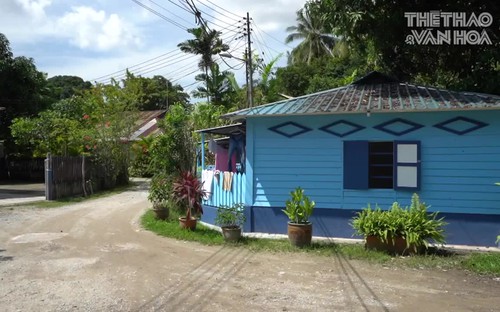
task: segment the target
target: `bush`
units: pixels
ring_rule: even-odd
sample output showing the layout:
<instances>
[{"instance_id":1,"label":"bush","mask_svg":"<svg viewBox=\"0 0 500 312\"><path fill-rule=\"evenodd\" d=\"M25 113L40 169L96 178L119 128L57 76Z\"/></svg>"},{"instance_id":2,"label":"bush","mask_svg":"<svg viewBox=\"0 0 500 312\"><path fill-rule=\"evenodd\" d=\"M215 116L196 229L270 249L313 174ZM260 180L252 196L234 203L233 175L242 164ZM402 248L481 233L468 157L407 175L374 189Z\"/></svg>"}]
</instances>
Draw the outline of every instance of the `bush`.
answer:
<instances>
[{"instance_id":1,"label":"bush","mask_svg":"<svg viewBox=\"0 0 500 312\"><path fill-rule=\"evenodd\" d=\"M310 200L308 196L304 195L304 190L298 187L290 193L291 197L292 198L286 201L286 209L282 210L289 218L290 222L301 224L309 224L309 218L312 214L313 210L315 206L315 202Z\"/></svg>"},{"instance_id":2,"label":"bush","mask_svg":"<svg viewBox=\"0 0 500 312\"><path fill-rule=\"evenodd\" d=\"M389 210L383 211L378 206L373 211L370 206L357 213L351 224L357 234L362 235L366 238L368 236L375 236L385 243L391 241L396 237L401 237L406 239L407 247L413 246L416 249L423 247L428 248L429 242L441 244L445 243L444 232L443 226L446 224L443 220L444 218L437 219L438 212L428 213L425 203L420 202L419 196L414 193L410 207L402 208L396 201Z\"/></svg>"},{"instance_id":3,"label":"bush","mask_svg":"<svg viewBox=\"0 0 500 312\"><path fill-rule=\"evenodd\" d=\"M243 212L244 208L244 204L236 204L231 207L226 206L222 206L218 207L217 214L215 220L216 224L222 227L230 227L237 228L241 226L245 221L245 217Z\"/></svg>"}]
</instances>

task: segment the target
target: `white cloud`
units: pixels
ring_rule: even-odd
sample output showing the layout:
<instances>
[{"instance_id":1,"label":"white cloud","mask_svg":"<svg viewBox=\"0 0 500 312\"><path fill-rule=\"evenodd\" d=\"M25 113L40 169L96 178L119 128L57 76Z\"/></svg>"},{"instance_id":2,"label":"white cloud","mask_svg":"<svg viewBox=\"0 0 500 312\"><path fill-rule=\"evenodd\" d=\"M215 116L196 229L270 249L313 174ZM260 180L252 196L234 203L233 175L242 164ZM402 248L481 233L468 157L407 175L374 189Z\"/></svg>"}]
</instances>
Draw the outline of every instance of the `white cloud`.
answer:
<instances>
[{"instance_id":1,"label":"white cloud","mask_svg":"<svg viewBox=\"0 0 500 312\"><path fill-rule=\"evenodd\" d=\"M179 52L176 44L192 37L187 32L130 1L118 0L0 0L2 4L0 11L0 32L4 33L10 41L15 55L25 55L34 58L39 69L51 75L76 75L86 79L96 78L142 62L168 51ZM231 53L236 56L241 56L246 46L245 39L239 39L236 20L241 20L248 10L253 21L253 51L261 53L266 60L292 48L284 44L286 26L295 25L295 12L303 6L306 0L209 0L200 0L195 2L204 17L218 30L222 31L224 40L231 45ZM194 74L183 77L196 68L199 58L195 56L184 62L175 61L181 54L176 53L168 57L173 64L160 68L155 65L145 75L163 75L171 79L179 78L182 85L188 85L194 82ZM140 1L162 15L187 27L196 27L193 15L170 3L158 1L162 8L147 0ZM240 61L228 59L227 62L240 70L234 69L242 84L244 80L244 67ZM277 65L285 64L286 60L283 56Z\"/></svg>"},{"instance_id":2,"label":"white cloud","mask_svg":"<svg viewBox=\"0 0 500 312\"><path fill-rule=\"evenodd\" d=\"M126 23L116 14L110 14L109 16L102 10L98 11L90 7L81 6L72 8L72 11L59 18L56 23L58 29L65 30L64 36L70 38L71 43L83 49L92 49L104 51L119 47L132 46L136 46L140 45L140 40L134 28Z\"/></svg>"},{"instance_id":3,"label":"white cloud","mask_svg":"<svg viewBox=\"0 0 500 312\"><path fill-rule=\"evenodd\" d=\"M15 2L21 6L26 13L27 13L33 18L37 20L43 19L45 16L45 8L51 5L52 4L52 0L15 0Z\"/></svg>"}]
</instances>

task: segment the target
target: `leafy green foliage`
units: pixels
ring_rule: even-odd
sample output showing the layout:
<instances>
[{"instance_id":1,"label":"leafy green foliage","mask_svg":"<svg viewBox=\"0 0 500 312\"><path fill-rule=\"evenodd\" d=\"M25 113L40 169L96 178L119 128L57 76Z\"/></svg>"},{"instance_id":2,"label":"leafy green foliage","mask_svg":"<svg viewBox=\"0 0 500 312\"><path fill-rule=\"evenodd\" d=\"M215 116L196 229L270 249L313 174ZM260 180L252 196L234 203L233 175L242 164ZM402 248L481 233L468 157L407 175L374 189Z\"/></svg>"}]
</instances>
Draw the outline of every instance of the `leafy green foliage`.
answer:
<instances>
[{"instance_id":1,"label":"leafy green foliage","mask_svg":"<svg viewBox=\"0 0 500 312\"><path fill-rule=\"evenodd\" d=\"M151 168L154 173L178 176L182 172L189 171L194 167L195 151L195 147L191 133L193 130L192 125L188 111L180 104L175 104L170 107L164 119L159 122L159 126L163 133L157 136L151 146L150 152L151 158Z\"/></svg>"},{"instance_id":2,"label":"leafy green foliage","mask_svg":"<svg viewBox=\"0 0 500 312\"><path fill-rule=\"evenodd\" d=\"M150 151L155 138L154 136L150 135L151 136L144 137L137 141L133 143L131 148L132 154L131 165L130 163L129 171L131 176L142 177L152 177L153 173L151 166L151 158Z\"/></svg>"},{"instance_id":3,"label":"leafy green foliage","mask_svg":"<svg viewBox=\"0 0 500 312\"><path fill-rule=\"evenodd\" d=\"M64 75L62 76L58 75L47 79L47 88L49 92L50 102L54 103L64 99L70 98L75 95L80 95L81 91L91 89L92 85L89 81L85 81L81 78L76 76L72 76Z\"/></svg>"},{"instance_id":4,"label":"leafy green foliage","mask_svg":"<svg viewBox=\"0 0 500 312\"><path fill-rule=\"evenodd\" d=\"M292 199L286 200L286 209L282 210L289 218L290 222L301 224L305 224L309 223L309 218L312 214L315 206L315 202L310 200L308 196L304 195L304 190L298 186L295 190L290 193Z\"/></svg>"},{"instance_id":5,"label":"leafy green foliage","mask_svg":"<svg viewBox=\"0 0 500 312\"><path fill-rule=\"evenodd\" d=\"M0 139L5 140L10 144L11 137L9 128L13 119L23 117L28 117L36 114L45 108L50 102L46 94L46 75L37 70L34 60L28 57L22 56L15 57L11 49L9 41L5 35L0 32L0 107L6 108L0 114Z\"/></svg>"},{"instance_id":6,"label":"leafy green foliage","mask_svg":"<svg viewBox=\"0 0 500 312\"><path fill-rule=\"evenodd\" d=\"M182 52L189 53L202 56L198 66L207 73L209 68L214 64L213 56L225 51L229 50L229 46L223 43L222 39L220 39L221 32L214 30L210 30L204 27L200 27L186 30L195 37L193 39L189 39L177 45Z\"/></svg>"},{"instance_id":7,"label":"leafy green foliage","mask_svg":"<svg viewBox=\"0 0 500 312\"><path fill-rule=\"evenodd\" d=\"M230 207L226 206L220 206L217 210L217 214L215 219L215 223L222 227L239 227L245 222L244 209L244 204L236 204Z\"/></svg>"},{"instance_id":8,"label":"leafy green foliage","mask_svg":"<svg viewBox=\"0 0 500 312\"><path fill-rule=\"evenodd\" d=\"M204 86L197 87L197 89L193 92L193 96L197 98L209 98L211 104L219 106L223 106L227 109L233 104L231 100L232 98L231 96L234 91L232 88L231 80L230 82L229 78L231 74L229 71L220 71L218 63L213 63L210 67L210 73L203 73L196 76L194 80L204 83Z\"/></svg>"},{"instance_id":9,"label":"leafy green foliage","mask_svg":"<svg viewBox=\"0 0 500 312\"><path fill-rule=\"evenodd\" d=\"M185 105L189 102L189 96L180 85L176 84L175 85L163 76L156 75L151 78L142 77L138 77L127 71L126 79L123 82L123 87L125 91L136 95L138 109L142 111L149 110L163 110L167 109L172 105L178 103Z\"/></svg>"},{"instance_id":10,"label":"leafy green foliage","mask_svg":"<svg viewBox=\"0 0 500 312\"><path fill-rule=\"evenodd\" d=\"M491 45L486 44L480 45L410 45L405 42L406 37L410 32L404 12L427 12L438 9L444 12L462 12L466 7L468 12L488 12L494 16L498 9L496 1L462 0L453 0L441 1L437 8L435 3L424 1L399 3L395 6L392 0L373 1L325 0L319 1L308 1L305 6L311 12L310 14L324 21L325 30L344 39L348 45L350 52L360 53L368 65L374 65L400 79L400 80L450 89L473 91L498 94L500 48L500 42L495 31L498 27L498 21L494 21L492 25L484 29L492 41ZM445 27L438 30L444 31Z\"/></svg>"},{"instance_id":11,"label":"leafy green foliage","mask_svg":"<svg viewBox=\"0 0 500 312\"><path fill-rule=\"evenodd\" d=\"M289 43L298 40L303 40L300 44L292 50L291 57L290 59L292 64L303 62L310 64L312 59L321 57L325 55L333 56L332 50L338 40L332 34L325 31L326 29L324 24L325 20L318 14L310 9L310 6L306 5L304 7L296 12L297 26L291 26L286 29L286 31L291 33L285 38L285 43Z\"/></svg>"},{"instance_id":12,"label":"leafy green foliage","mask_svg":"<svg viewBox=\"0 0 500 312\"><path fill-rule=\"evenodd\" d=\"M413 194L410 208L402 208L396 201L389 210L383 211L378 206L373 211L370 206L357 213L357 217L353 218L352 225L357 234L365 236L375 236L380 238L383 242L387 242L396 237L402 237L406 239L408 247L413 246L417 248L423 247L428 248L429 241L440 244L445 243L443 226L446 224L442 218L437 218L438 212L428 213L426 204L421 202L418 195Z\"/></svg>"},{"instance_id":13,"label":"leafy green foliage","mask_svg":"<svg viewBox=\"0 0 500 312\"><path fill-rule=\"evenodd\" d=\"M377 265L382 264L386 267L408 267L416 269L463 269L483 274L490 274L494 276L500 276L500 253L456 253L443 250L433 250L429 249L427 254L417 255L410 257L393 257L383 252L365 249L362 244L339 244L328 242L314 242L309 246L299 248L292 246L287 239L274 239L243 237L237 242L231 244L231 248L246 248L253 252L288 253L306 253L312 256L322 256L340 258L347 260L362 260ZM153 212L149 210L141 217L141 223L144 228L160 235L186 241L194 241L208 245L220 245L227 244L218 231L206 227L199 223L195 231L186 231L180 228L177 219L173 218L168 221L157 220Z\"/></svg>"},{"instance_id":14,"label":"leafy green foliage","mask_svg":"<svg viewBox=\"0 0 500 312\"><path fill-rule=\"evenodd\" d=\"M172 195L172 181L170 176L163 174L157 174L152 178L149 190L148 198L154 205L157 203L162 203L167 202L171 199Z\"/></svg>"}]
</instances>

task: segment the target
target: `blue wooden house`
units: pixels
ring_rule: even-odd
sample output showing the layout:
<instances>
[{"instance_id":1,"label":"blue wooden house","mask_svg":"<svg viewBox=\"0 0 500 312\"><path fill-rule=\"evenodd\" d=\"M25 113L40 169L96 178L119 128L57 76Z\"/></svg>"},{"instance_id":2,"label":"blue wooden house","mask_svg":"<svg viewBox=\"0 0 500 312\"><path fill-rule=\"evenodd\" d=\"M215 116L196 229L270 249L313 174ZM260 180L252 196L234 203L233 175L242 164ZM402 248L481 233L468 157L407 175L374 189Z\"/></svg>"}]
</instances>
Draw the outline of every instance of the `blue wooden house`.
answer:
<instances>
[{"instance_id":1,"label":"blue wooden house","mask_svg":"<svg viewBox=\"0 0 500 312\"><path fill-rule=\"evenodd\" d=\"M213 196L204 201L204 221L212 223L217 206L243 202L246 207L247 221L245 232L287 233L287 219L281 210L293 189L300 186L317 205L312 218L315 236L338 237L352 237L353 231L349 223L355 213L369 204L389 208L395 200L404 206L409 205L412 194L416 192L430 207L429 211L439 211L448 223L446 229L447 243L493 246L500 231L500 187L494 184L500 181L500 96L463 92L456 92L398 82L380 73L374 72L347 86L229 113L223 117L239 122L238 125L200 131L204 140L207 134L214 133L231 136L232 127L246 130L245 172L235 174L231 190L222 190L222 179L214 179L210 188Z\"/></svg>"}]
</instances>

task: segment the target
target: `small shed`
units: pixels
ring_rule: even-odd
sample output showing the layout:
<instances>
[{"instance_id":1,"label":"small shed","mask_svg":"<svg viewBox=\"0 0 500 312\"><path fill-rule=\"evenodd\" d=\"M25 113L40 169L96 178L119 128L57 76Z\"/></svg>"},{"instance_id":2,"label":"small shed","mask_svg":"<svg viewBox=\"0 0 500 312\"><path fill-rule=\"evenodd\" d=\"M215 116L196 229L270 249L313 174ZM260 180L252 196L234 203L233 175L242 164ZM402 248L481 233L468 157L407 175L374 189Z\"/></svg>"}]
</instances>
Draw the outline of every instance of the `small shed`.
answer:
<instances>
[{"instance_id":1,"label":"small shed","mask_svg":"<svg viewBox=\"0 0 500 312\"><path fill-rule=\"evenodd\" d=\"M316 208L312 218L314 225L314 235L330 237L352 237L353 231L349 224L355 213L370 204L386 209L396 201L404 206L409 205L412 194L417 193L430 207L430 211L439 211L448 223L446 229L447 243L493 246L500 231L500 187L494 184L500 181L500 97L495 95L451 91L399 82L379 72L374 72L347 86L229 113L223 117L246 124L245 171L238 182L240 195L232 201L232 189L220 195L229 199L223 204L231 204L238 200L246 205L247 223L244 231L275 233L286 233L286 217L281 210L293 189L300 186L312 200L316 201ZM212 223L216 208L221 202L205 200L205 221Z\"/></svg>"}]
</instances>

